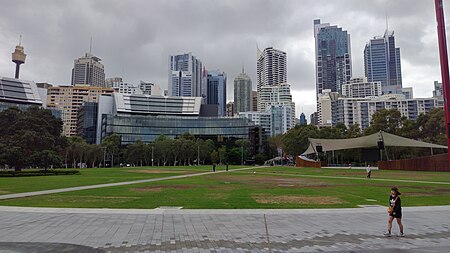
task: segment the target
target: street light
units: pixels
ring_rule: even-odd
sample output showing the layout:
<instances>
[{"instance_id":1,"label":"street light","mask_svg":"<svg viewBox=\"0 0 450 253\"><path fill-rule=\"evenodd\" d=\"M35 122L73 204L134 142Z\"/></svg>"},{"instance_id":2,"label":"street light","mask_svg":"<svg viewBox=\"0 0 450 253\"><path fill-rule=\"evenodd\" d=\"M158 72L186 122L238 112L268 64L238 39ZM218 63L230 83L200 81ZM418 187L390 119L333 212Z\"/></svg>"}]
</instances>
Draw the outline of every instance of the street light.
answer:
<instances>
[{"instance_id":1,"label":"street light","mask_svg":"<svg viewBox=\"0 0 450 253\"><path fill-rule=\"evenodd\" d=\"M152 146L152 158L151 160L152 164L152 168L154 165L154 146Z\"/></svg>"}]
</instances>

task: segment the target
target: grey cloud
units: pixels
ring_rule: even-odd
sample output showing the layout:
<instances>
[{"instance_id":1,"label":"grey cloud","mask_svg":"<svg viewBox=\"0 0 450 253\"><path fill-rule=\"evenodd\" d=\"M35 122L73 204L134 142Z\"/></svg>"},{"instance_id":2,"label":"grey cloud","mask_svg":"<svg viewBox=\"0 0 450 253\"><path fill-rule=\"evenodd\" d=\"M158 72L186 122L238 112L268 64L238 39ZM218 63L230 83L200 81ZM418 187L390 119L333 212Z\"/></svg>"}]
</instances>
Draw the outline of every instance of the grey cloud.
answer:
<instances>
[{"instance_id":1,"label":"grey cloud","mask_svg":"<svg viewBox=\"0 0 450 253\"><path fill-rule=\"evenodd\" d=\"M11 76L14 68L9 57L18 41L19 34L23 35L23 42L28 58L22 69L22 78L59 84L68 84L74 59L81 56L89 50L89 39L93 36L93 53L103 59L107 76L124 76L125 80L136 83L140 80L152 81L163 86L167 85L167 62L169 54L191 52L202 60L207 69L220 69L228 74L228 100L232 99L233 78L239 74L243 63L255 86L256 72L256 44L261 48L273 46L288 53L288 79L297 94L311 94L315 87L314 58L313 19L318 18L325 22L340 26L351 34L354 76L363 76L363 51L365 43L372 37L383 33L385 28L385 13L388 8L389 27L396 32L397 45L401 47L402 53L404 86L412 85L417 88L416 96L427 96L431 94L433 80L440 80L438 55L433 1L413 0L376 0L372 1L350 0L331 1L327 0L289 0L285 1L257 0L183 0L154 0L150 1L138 0L74 0L70 1L48 0L4 0L1 7L0 26L0 76ZM303 106L308 117L314 107L306 103L301 96L296 102L299 111ZM446 11L447 21L450 14Z\"/></svg>"}]
</instances>

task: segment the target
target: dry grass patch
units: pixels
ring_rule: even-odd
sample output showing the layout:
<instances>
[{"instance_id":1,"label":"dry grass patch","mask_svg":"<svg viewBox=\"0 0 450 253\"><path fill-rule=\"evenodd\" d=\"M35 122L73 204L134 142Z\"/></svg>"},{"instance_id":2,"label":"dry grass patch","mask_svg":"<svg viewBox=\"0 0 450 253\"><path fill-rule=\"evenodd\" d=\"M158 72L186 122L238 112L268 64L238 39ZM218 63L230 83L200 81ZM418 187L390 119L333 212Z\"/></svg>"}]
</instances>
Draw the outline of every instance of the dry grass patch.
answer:
<instances>
[{"instance_id":1,"label":"dry grass patch","mask_svg":"<svg viewBox=\"0 0 450 253\"><path fill-rule=\"evenodd\" d=\"M336 197L324 196L319 197L305 196L282 195L278 196L262 195L254 195L253 197L257 203L264 204L281 204L285 203L296 204L300 204L307 205L305 204L314 205L328 205L341 204L345 202Z\"/></svg>"},{"instance_id":2,"label":"dry grass patch","mask_svg":"<svg viewBox=\"0 0 450 253\"><path fill-rule=\"evenodd\" d=\"M241 183L255 187L263 188L272 187L277 187L298 188L305 187L312 188L319 187L317 188L325 187L334 186L334 184L326 183L320 180L316 179L287 178L285 177L268 174L256 173L258 174L244 175L224 175L214 176L214 180L221 180L232 183Z\"/></svg>"},{"instance_id":3,"label":"dry grass patch","mask_svg":"<svg viewBox=\"0 0 450 253\"><path fill-rule=\"evenodd\" d=\"M183 170L174 170L176 169L168 170L158 170L144 169L142 170L127 170L127 172L138 173L156 174L169 173L191 173L191 171Z\"/></svg>"},{"instance_id":4,"label":"dry grass patch","mask_svg":"<svg viewBox=\"0 0 450 253\"><path fill-rule=\"evenodd\" d=\"M160 185L156 186L146 186L133 188L130 190L137 192L158 192L169 189L173 189L182 190L194 188L194 186L192 185Z\"/></svg>"}]
</instances>

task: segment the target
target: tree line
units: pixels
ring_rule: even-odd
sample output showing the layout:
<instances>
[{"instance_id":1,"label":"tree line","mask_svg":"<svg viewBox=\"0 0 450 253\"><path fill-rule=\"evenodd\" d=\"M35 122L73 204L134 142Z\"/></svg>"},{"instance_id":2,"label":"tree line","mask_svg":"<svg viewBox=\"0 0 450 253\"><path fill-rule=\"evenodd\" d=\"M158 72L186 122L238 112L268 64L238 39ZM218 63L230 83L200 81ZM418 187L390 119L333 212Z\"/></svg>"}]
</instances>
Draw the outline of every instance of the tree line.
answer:
<instances>
[{"instance_id":1,"label":"tree line","mask_svg":"<svg viewBox=\"0 0 450 253\"><path fill-rule=\"evenodd\" d=\"M23 111L15 107L0 112L0 167L17 169L35 167L43 168L60 167L72 168L89 167L112 167L122 165L146 166L150 165L159 166L198 165L218 163L240 164L246 160L254 157L248 140L236 140L230 145L217 145L210 139L203 140L186 133L175 139L162 135L158 136L153 143L146 144L139 140L129 145L122 145L120 135L114 134L106 137L100 145L86 143L84 139L78 136L70 137L61 136L63 121L54 117L49 110L33 106ZM258 156L262 162L266 157Z\"/></svg>"},{"instance_id":2,"label":"tree line","mask_svg":"<svg viewBox=\"0 0 450 253\"><path fill-rule=\"evenodd\" d=\"M308 138L331 139L337 139L354 138L373 134L382 130L383 131L408 138L446 146L447 145L445 123L445 116L443 108L436 108L426 114L420 114L416 120L410 120L403 116L398 110L392 109L383 109L375 113L372 118L369 127L362 132L358 125L353 125L346 127L343 123L339 123L334 126L320 129L314 126L309 125L305 126L298 125L283 135L274 137L269 140L270 146L278 146L283 148L284 153L294 156L301 154L307 149L309 144ZM392 159L399 159L430 154L430 149L412 148L392 147L388 149ZM343 160L350 161L357 161L359 154L356 150L345 150L339 152ZM435 152L444 152L438 150Z\"/></svg>"},{"instance_id":3,"label":"tree line","mask_svg":"<svg viewBox=\"0 0 450 253\"><path fill-rule=\"evenodd\" d=\"M132 144L125 146L121 144L121 136L114 134L106 137L100 145L88 144L80 137L76 136L67 138L61 135L63 122L52 115L50 110L33 106L24 111L14 107L0 112L0 168L13 168L17 169L35 167L43 168L60 167L72 168L87 167L110 167L128 164L139 166L149 165L164 166L190 165L219 163L240 164L248 160L252 160L257 164L261 164L268 159L281 155L294 157L304 152L308 146L308 138L341 139L358 137L375 133L381 130L394 134L409 138L437 144L446 145L445 115L443 108L437 108L426 114L420 114L416 120L409 120L402 116L398 110L380 110L373 115L370 126L363 131L356 124L348 127L341 123L331 127L319 129L310 125L304 126L298 125L285 134L269 138L264 154L260 154L253 151L248 140L237 140L227 145L219 145L208 139L204 140L187 133L174 139L163 135L157 137L154 142L146 144L139 140ZM397 159L426 154L429 150L418 149L390 148L391 157ZM358 153L353 150L340 151L341 158L351 161L358 160Z\"/></svg>"}]
</instances>

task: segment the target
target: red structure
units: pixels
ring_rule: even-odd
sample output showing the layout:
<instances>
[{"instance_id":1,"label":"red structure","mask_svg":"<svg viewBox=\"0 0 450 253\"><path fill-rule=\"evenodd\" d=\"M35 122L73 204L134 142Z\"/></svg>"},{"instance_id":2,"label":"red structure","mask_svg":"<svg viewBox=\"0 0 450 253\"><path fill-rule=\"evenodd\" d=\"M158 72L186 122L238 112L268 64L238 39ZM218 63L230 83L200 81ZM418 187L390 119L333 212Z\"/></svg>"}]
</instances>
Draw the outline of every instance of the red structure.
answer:
<instances>
[{"instance_id":1,"label":"red structure","mask_svg":"<svg viewBox=\"0 0 450 253\"><path fill-rule=\"evenodd\" d=\"M446 118L447 145L450 148L450 103L449 71L448 60L447 48L445 26L443 4L443 0L435 0L436 17L437 21L438 41L439 45L440 57L441 72L442 80L443 91L444 103L444 107ZM448 159L450 162L450 149L448 153Z\"/></svg>"}]
</instances>

